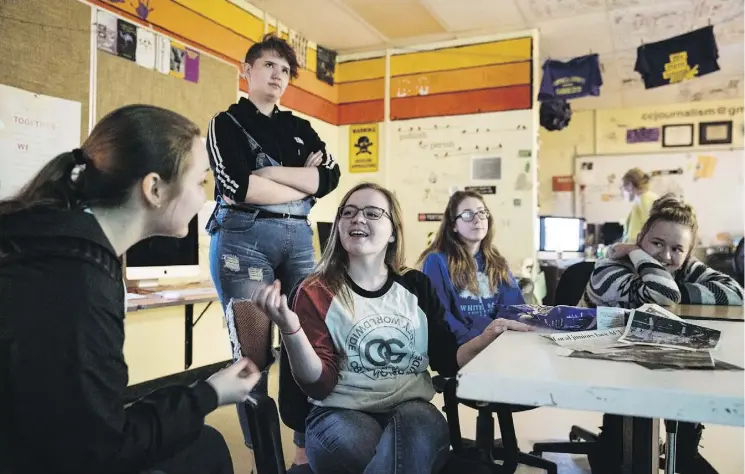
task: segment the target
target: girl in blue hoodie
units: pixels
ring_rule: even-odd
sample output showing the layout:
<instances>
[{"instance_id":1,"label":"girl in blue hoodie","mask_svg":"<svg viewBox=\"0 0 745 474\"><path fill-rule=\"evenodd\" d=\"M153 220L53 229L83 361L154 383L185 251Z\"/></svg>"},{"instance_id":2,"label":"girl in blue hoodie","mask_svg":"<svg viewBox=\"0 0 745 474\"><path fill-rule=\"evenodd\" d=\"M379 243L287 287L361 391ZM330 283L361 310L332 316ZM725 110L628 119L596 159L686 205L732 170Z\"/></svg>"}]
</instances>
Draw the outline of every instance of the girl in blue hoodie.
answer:
<instances>
[{"instance_id":1,"label":"girl in blue hoodie","mask_svg":"<svg viewBox=\"0 0 745 474\"><path fill-rule=\"evenodd\" d=\"M446 309L446 319L459 344L466 347L471 359L506 330L528 331L532 327L516 321L497 318L499 306L525 304L524 298L516 280L509 270L506 260L493 244L493 220L481 194L469 191L458 191L453 194L448 203L439 229L432 242L419 258L422 270L430 279L439 297Z\"/></svg>"}]
</instances>

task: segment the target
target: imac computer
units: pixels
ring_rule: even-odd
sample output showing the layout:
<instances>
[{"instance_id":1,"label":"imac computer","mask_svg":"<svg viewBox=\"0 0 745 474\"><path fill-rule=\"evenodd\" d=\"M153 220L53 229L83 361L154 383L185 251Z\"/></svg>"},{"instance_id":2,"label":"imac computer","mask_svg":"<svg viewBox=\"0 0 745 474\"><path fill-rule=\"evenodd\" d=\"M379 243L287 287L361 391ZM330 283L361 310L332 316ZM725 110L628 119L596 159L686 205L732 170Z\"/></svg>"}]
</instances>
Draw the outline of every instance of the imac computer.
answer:
<instances>
[{"instance_id":1,"label":"imac computer","mask_svg":"<svg viewBox=\"0 0 745 474\"><path fill-rule=\"evenodd\" d=\"M560 255L564 254L580 254L584 252L585 248L585 221L583 218L539 216L538 230L539 252L548 252Z\"/></svg>"},{"instance_id":2,"label":"imac computer","mask_svg":"<svg viewBox=\"0 0 745 474\"><path fill-rule=\"evenodd\" d=\"M158 285L158 280L162 278L182 278L200 276L199 259L198 217L195 216L190 223L187 236L183 238L161 237L152 237L137 244L128 250L125 256L126 276L128 283L143 287L152 287Z\"/></svg>"}]
</instances>

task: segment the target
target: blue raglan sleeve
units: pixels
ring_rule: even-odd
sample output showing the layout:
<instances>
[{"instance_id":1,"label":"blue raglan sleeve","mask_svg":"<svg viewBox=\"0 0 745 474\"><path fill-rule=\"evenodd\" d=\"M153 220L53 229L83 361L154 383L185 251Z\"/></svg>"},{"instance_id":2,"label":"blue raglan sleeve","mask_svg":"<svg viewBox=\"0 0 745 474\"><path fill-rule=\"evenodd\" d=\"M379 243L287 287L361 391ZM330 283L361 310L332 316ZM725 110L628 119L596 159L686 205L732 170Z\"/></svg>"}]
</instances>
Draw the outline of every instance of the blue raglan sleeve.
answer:
<instances>
[{"instance_id":1,"label":"blue raglan sleeve","mask_svg":"<svg viewBox=\"0 0 745 474\"><path fill-rule=\"evenodd\" d=\"M436 254L430 254L426 258L422 267L422 272L430 279L431 283L434 288L437 295L445 309L445 318L451 331L454 333L457 342L459 346L469 341L479 335L479 331L466 325L462 318L459 314L453 314L453 303L456 291L450 279L445 262L442 257Z\"/></svg>"}]
</instances>

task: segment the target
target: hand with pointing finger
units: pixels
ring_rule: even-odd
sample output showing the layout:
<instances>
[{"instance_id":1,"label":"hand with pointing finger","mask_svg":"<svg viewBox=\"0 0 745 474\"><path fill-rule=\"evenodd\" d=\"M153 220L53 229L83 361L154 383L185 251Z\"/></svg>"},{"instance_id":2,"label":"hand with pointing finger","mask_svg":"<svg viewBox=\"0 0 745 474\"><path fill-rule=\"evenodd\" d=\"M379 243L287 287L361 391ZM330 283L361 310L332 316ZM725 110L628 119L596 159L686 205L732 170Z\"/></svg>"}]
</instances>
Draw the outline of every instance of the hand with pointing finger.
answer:
<instances>
[{"instance_id":1,"label":"hand with pointing finger","mask_svg":"<svg viewBox=\"0 0 745 474\"><path fill-rule=\"evenodd\" d=\"M280 283L277 279L273 284L266 286L253 295L252 299L254 302L279 328L282 333L288 334L297 332L300 326L299 317L288 306L287 296L282 294L280 290Z\"/></svg>"}]
</instances>

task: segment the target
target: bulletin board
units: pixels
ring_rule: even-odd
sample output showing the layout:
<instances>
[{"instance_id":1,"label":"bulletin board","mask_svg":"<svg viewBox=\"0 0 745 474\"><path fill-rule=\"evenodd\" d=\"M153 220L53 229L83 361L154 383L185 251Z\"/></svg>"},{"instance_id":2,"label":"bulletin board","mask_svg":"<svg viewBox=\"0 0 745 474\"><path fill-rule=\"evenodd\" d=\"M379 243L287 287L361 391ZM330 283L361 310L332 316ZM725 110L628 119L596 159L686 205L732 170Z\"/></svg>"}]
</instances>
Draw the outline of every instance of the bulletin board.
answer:
<instances>
[{"instance_id":1,"label":"bulletin board","mask_svg":"<svg viewBox=\"0 0 745 474\"><path fill-rule=\"evenodd\" d=\"M717 234L728 233L734 237L742 235L744 228L742 190L745 185L742 149L729 150L708 150L704 151L629 155L589 156L577 157L575 161L576 207L579 217L585 217L588 223L618 222L623 224L631 208L631 204L623 200L620 189L622 176L631 168L637 167L651 175L650 190L659 195L672 192L694 207L699 223L699 237L705 246L717 243Z\"/></svg>"},{"instance_id":2,"label":"bulletin board","mask_svg":"<svg viewBox=\"0 0 745 474\"><path fill-rule=\"evenodd\" d=\"M0 54L0 83L35 93L75 101L82 104L81 119L81 143L88 134L89 84L91 25L91 10L88 5L75 1L25 0L6 0L0 2L0 30L4 39Z\"/></svg>"},{"instance_id":3,"label":"bulletin board","mask_svg":"<svg viewBox=\"0 0 745 474\"><path fill-rule=\"evenodd\" d=\"M533 113L530 109L503 112L407 120L390 123L389 186L396 194L402 207L406 238L405 247L407 264L413 265L426 246L432 232L436 232L450 196L454 191L470 188L482 194L492 215L495 228L494 242L515 273L519 272L525 260L535 257L534 228L537 216L534 142Z\"/></svg>"},{"instance_id":4,"label":"bulletin board","mask_svg":"<svg viewBox=\"0 0 745 474\"><path fill-rule=\"evenodd\" d=\"M199 82L195 83L139 66L137 63L98 50L97 63L97 89L96 120L100 120L105 115L115 109L130 104L148 104L166 108L179 113L192 120L200 127L203 137L206 137L209 121L216 114L236 102L238 87L238 71L236 67L204 54L200 58ZM208 199L213 195L214 185L211 174L206 187Z\"/></svg>"}]
</instances>

